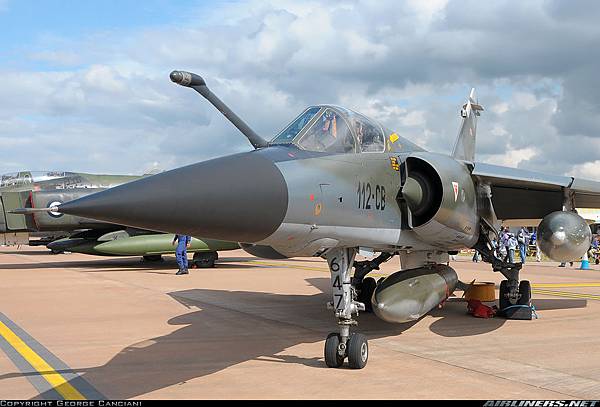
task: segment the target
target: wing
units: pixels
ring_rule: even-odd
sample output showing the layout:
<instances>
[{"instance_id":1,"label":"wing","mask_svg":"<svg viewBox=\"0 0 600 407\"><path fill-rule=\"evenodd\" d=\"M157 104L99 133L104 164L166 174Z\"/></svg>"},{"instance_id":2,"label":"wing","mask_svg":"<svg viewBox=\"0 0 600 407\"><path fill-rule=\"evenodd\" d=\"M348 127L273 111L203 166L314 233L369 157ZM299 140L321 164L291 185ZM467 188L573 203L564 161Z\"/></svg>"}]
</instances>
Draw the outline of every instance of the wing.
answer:
<instances>
[{"instance_id":1,"label":"wing","mask_svg":"<svg viewBox=\"0 0 600 407\"><path fill-rule=\"evenodd\" d=\"M553 211L562 210L564 205L576 208L600 208L600 182L593 181L564 176L557 176L524 170L481 163L474 163L472 174L479 182L490 185L492 194L492 204L498 219L506 221L515 220L539 220Z\"/></svg>"}]
</instances>

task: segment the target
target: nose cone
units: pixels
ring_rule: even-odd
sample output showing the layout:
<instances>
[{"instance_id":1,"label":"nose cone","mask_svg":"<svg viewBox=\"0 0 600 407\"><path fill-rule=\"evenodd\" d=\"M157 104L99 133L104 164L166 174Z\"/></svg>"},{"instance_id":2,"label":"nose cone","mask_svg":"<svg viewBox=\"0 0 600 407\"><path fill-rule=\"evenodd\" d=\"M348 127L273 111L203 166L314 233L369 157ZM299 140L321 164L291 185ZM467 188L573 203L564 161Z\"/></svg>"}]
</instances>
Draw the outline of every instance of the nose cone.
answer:
<instances>
[{"instance_id":1,"label":"nose cone","mask_svg":"<svg viewBox=\"0 0 600 407\"><path fill-rule=\"evenodd\" d=\"M414 179L408 176L402 190L403 197L405 198L409 207L413 213L419 209L423 200L423 190L420 184Z\"/></svg>"},{"instance_id":2,"label":"nose cone","mask_svg":"<svg viewBox=\"0 0 600 407\"><path fill-rule=\"evenodd\" d=\"M281 173L272 161L257 152L249 152L210 160L144 178L60 205L60 212L137 228L225 240L247 242L257 242L269 236L279 227L287 211L288 201L287 185Z\"/></svg>"}]
</instances>

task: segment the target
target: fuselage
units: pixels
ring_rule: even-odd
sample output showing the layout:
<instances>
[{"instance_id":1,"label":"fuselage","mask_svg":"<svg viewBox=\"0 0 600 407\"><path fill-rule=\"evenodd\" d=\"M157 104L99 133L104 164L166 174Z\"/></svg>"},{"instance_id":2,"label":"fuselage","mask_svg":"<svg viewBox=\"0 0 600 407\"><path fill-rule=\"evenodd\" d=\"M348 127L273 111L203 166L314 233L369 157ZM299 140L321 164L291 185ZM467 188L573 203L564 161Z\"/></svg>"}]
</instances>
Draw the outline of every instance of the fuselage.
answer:
<instances>
[{"instance_id":1,"label":"fuselage","mask_svg":"<svg viewBox=\"0 0 600 407\"><path fill-rule=\"evenodd\" d=\"M138 180L62 205L61 212L111 223L162 232L181 233L215 239L240 242L246 251L262 257L315 256L333 247L364 247L377 251L397 251L452 250L470 246L477 240L478 228L476 197L469 170L465 164L447 156L430 153L361 114L336 106L320 105L307 108L267 145L252 151L197 163ZM408 193L402 192L406 182Z\"/></svg>"},{"instance_id":2,"label":"fuselage","mask_svg":"<svg viewBox=\"0 0 600 407\"><path fill-rule=\"evenodd\" d=\"M402 223L402 211L397 199L401 188L401 176L399 167L410 153L389 152L354 154L330 154L304 151L292 145L279 145L202 162L145 178L61 205L62 212L143 229L241 242L247 251L265 257L313 256L331 247L367 247L376 251L405 250L446 250L467 246L472 243L472 236L456 241L424 242L413 229ZM452 230L453 238L464 231Z\"/></svg>"}]
</instances>

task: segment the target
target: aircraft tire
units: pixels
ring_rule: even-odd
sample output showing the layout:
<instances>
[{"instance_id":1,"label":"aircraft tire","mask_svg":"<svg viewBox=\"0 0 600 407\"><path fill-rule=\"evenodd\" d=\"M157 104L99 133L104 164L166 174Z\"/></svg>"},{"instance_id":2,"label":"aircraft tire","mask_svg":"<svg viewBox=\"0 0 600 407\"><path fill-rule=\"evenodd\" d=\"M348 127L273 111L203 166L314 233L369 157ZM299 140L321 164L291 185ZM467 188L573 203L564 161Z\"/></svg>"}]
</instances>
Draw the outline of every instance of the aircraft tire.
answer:
<instances>
[{"instance_id":1,"label":"aircraft tire","mask_svg":"<svg viewBox=\"0 0 600 407\"><path fill-rule=\"evenodd\" d=\"M326 365L331 368L338 368L342 366L344 361L344 357L340 356L338 352L338 347L340 343L340 338L339 334L335 333L330 333L327 337L325 342L324 355Z\"/></svg>"},{"instance_id":2,"label":"aircraft tire","mask_svg":"<svg viewBox=\"0 0 600 407\"><path fill-rule=\"evenodd\" d=\"M519 292L521 296L518 302L518 305L525 305L529 306L531 302L532 292L531 285L529 281L527 280L522 280L519 285Z\"/></svg>"},{"instance_id":3,"label":"aircraft tire","mask_svg":"<svg viewBox=\"0 0 600 407\"><path fill-rule=\"evenodd\" d=\"M196 252L193 257L193 261L197 268L212 268L215 266L215 262L218 257L217 252Z\"/></svg>"},{"instance_id":4,"label":"aircraft tire","mask_svg":"<svg viewBox=\"0 0 600 407\"><path fill-rule=\"evenodd\" d=\"M360 333L353 333L348 341L347 348L349 366L353 369L361 369L365 367L367 363L368 359L368 342L366 336Z\"/></svg>"}]
</instances>

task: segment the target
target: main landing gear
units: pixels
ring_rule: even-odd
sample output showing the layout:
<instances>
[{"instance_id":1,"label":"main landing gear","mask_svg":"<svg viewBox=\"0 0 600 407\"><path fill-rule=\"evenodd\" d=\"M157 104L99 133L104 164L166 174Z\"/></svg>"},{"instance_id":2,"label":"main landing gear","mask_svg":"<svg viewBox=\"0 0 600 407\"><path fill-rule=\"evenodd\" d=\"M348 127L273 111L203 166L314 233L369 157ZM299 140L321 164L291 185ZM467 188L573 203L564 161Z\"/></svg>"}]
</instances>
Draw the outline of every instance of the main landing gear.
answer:
<instances>
[{"instance_id":1,"label":"main landing gear","mask_svg":"<svg viewBox=\"0 0 600 407\"><path fill-rule=\"evenodd\" d=\"M326 256L331 274L333 301L329 303L329 307L333 309L338 322L339 332L330 333L326 339L324 353L326 366L336 368L341 367L347 357L349 366L354 369L362 369L367 365L369 351L367 338L364 334L350 332L350 327L358 324L353 315L371 308L371 297L376 286L374 278L364 278L371 270L379 269L379 265L394 255L387 253L383 253L374 260L359 262L353 262L357 252L355 248L346 248L344 249L334 249L328 252ZM350 276L352 267L355 267L354 278Z\"/></svg>"},{"instance_id":2,"label":"main landing gear","mask_svg":"<svg viewBox=\"0 0 600 407\"><path fill-rule=\"evenodd\" d=\"M198 268L212 268L215 266L215 262L218 258L218 252L195 252L193 256L193 261L194 265Z\"/></svg>"},{"instance_id":3,"label":"main landing gear","mask_svg":"<svg viewBox=\"0 0 600 407\"><path fill-rule=\"evenodd\" d=\"M491 264L494 272L501 272L506 279L501 282L499 293L499 306L500 312L506 316L511 315L504 312L511 306L531 306L531 286L529 281L525 280L519 281L519 274L522 267L522 263L510 263L496 257L493 250L489 237L489 231L482 227L479 239L474 248L478 250L481 255L483 260Z\"/></svg>"}]
</instances>

